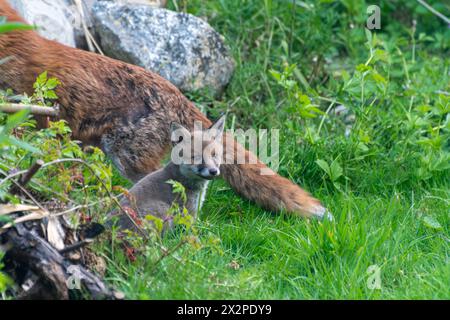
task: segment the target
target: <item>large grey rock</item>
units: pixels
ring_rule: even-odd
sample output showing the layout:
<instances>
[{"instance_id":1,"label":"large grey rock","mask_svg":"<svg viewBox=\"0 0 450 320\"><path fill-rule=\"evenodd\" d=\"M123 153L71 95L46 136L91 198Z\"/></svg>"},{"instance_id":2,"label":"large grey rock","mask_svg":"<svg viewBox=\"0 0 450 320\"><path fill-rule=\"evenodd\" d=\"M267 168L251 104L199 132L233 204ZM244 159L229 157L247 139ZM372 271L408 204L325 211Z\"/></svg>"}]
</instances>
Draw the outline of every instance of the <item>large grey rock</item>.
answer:
<instances>
[{"instance_id":1,"label":"large grey rock","mask_svg":"<svg viewBox=\"0 0 450 320\"><path fill-rule=\"evenodd\" d=\"M215 93L219 93L229 81L234 69L234 63L221 36L216 32L204 21L191 15L143 5L117 3L109 1L98 1L93 8L93 14L94 26L102 47L107 55L140 66L157 73L170 81L183 91L193 91L208 87Z\"/></svg>"},{"instance_id":2,"label":"large grey rock","mask_svg":"<svg viewBox=\"0 0 450 320\"><path fill-rule=\"evenodd\" d=\"M166 7L167 3L167 0L111 0L114 1L123 3L136 4L143 4L150 5L155 7L159 7L161 8Z\"/></svg>"},{"instance_id":3,"label":"large grey rock","mask_svg":"<svg viewBox=\"0 0 450 320\"><path fill-rule=\"evenodd\" d=\"M97 0L80 0L81 8L77 7L76 0L64 0L66 4L71 10L66 12L66 14L72 25L74 31L74 35L75 41L77 48L88 50L88 45L86 39L85 28L84 30L83 23L84 23L89 32L93 33L92 10L93 6Z\"/></svg>"},{"instance_id":4,"label":"large grey rock","mask_svg":"<svg viewBox=\"0 0 450 320\"><path fill-rule=\"evenodd\" d=\"M87 50L89 49L87 44L85 31L83 23L87 26L86 27L91 34L94 34L93 28L92 13L92 8L98 0L65 0L64 1L70 10L66 11L66 16L70 21L74 29L74 33L76 45L79 48ZM156 7L165 7L167 3L167 0L104 0L107 1L122 3L132 3L145 4L150 5ZM81 8L77 5L77 1L81 4Z\"/></svg>"},{"instance_id":5,"label":"large grey rock","mask_svg":"<svg viewBox=\"0 0 450 320\"><path fill-rule=\"evenodd\" d=\"M64 0L8 0L12 7L17 10L20 15L29 23L38 26L38 32L43 36L51 40L55 40L69 46L75 47L75 41L72 23L68 17L70 16L73 8L70 8Z\"/></svg>"}]
</instances>

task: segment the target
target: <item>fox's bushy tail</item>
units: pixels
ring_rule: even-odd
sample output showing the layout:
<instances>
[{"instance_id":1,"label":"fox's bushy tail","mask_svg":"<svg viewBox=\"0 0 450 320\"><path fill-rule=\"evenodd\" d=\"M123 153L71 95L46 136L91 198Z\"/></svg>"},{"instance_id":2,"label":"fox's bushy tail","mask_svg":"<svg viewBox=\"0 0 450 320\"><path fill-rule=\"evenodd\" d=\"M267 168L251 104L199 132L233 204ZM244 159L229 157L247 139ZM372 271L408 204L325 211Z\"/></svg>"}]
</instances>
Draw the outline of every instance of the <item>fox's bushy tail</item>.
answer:
<instances>
[{"instance_id":1,"label":"fox's bushy tail","mask_svg":"<svg viewBox=\"0 0 450 320\"><path fill-rule=\"evenodd\" d=\"M262 207L271 211L279 211L284 210L290 213L305 217L313 217L322 218L327 215L327 211L321 203L307 192L289 180L281 176L274 172L241 145L229 134L224 134L224 163L221 168L224 178L232 187L235 191L244 197L255 202ZM245 154L245 164L236 164L236 158L238 153Z\"/></svg>"}]
</instances>

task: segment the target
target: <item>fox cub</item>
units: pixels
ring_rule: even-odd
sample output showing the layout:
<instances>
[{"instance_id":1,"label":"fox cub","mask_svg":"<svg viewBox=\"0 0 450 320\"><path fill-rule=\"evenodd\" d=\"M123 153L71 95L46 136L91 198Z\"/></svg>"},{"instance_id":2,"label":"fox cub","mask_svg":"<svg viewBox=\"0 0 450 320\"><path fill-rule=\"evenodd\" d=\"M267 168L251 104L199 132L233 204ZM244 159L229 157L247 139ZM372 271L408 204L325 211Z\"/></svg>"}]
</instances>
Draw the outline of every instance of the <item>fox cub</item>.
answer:
<instances>
[{"instance_id":1,"label":"fox cub","mask_svg":"<svg viewBox=\"0 0 450 320\"><path fill-rule=\"evenodd\" d=\"M207 130L199 130L191 132L178 123L172 123L170 129L173 147L171 161L164 167L146 176L136 183L129 191L130 195L120 204L125 208L132 208L137 214L139 219L148 215L152 215L164 221L163 232L173 227L172 217L167 214L173 203L177 201L180 206L184 205L190 214L195 217L202 206L206 193L208 184L210 180L220 175L220 166L222 162L223 152L222 140L225 121L225 115ZM118 217L118 226L122 229L135 230L135 225L129 216L122 212L114 212L110 217ZM174 194L171 187L167 182L171 180L179 182L185 187L186 197L186 203L182 203L178 195Z\"/></svg>"}]
</instances>

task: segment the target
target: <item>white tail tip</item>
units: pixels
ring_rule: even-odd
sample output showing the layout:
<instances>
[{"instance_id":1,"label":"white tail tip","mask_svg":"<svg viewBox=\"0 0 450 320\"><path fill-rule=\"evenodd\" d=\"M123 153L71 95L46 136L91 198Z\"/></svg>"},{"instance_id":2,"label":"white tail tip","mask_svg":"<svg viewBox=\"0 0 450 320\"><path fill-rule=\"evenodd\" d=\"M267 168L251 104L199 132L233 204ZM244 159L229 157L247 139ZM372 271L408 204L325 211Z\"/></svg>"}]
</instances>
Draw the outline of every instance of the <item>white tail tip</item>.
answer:
<instances>
[{"instance_id":1,"label":"white tail tip","mask_svg":"<svg viewBox=\"0 0 450 320\"><path fill-rule=\"evenodd\" d=\"M320 220L324 220L333 221L334 219L334 218L330 211L324 207L320 205L317 206L312 209L312 217L316 218Z\"/></svg>"}]
</instances>

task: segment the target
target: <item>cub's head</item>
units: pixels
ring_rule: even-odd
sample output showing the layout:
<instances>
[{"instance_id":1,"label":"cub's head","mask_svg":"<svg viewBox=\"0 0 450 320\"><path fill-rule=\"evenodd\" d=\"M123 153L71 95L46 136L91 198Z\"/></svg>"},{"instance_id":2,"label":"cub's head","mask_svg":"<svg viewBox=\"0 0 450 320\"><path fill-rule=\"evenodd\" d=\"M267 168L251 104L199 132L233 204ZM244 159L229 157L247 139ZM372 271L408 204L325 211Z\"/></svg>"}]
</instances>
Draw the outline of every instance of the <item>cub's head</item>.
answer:
<instances>
[{"instance_id":1,"label":"cub's head","mask_svg":"<svg viewBox=\"0 0 450 320\"><path fill-rule=\"evenodd\" d=\"M222 162L223 152L222 138L225 124L225 116L222 116L219 120L208 129L204 130L195 130L191 132L181 125L177 123L171 123L171 140L173 144L171 159L173 163L180 166L181 173L187 177L194 178L212 179L220 175L220 166Z\"/></svg>"}]
</instances>

